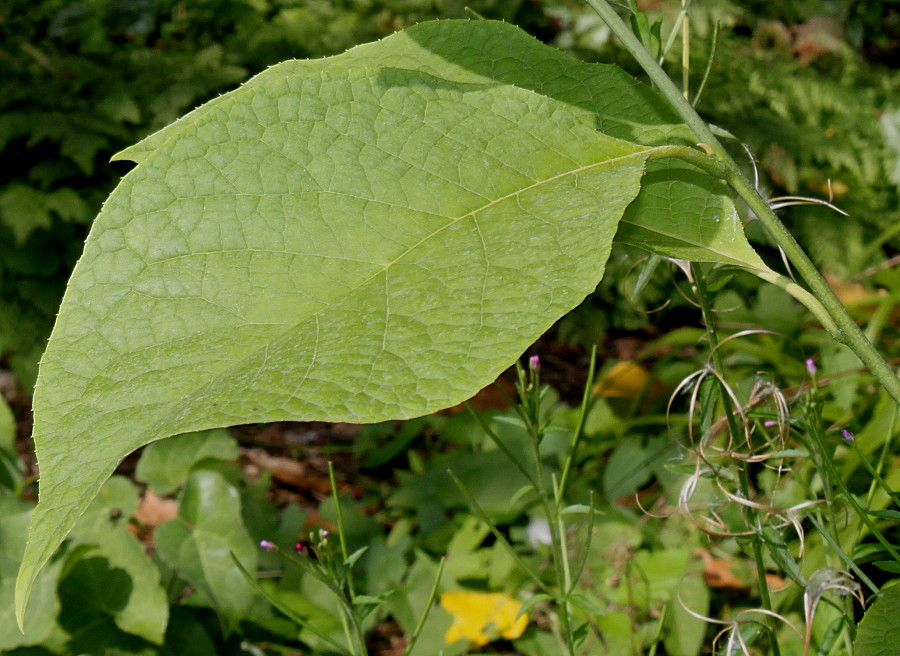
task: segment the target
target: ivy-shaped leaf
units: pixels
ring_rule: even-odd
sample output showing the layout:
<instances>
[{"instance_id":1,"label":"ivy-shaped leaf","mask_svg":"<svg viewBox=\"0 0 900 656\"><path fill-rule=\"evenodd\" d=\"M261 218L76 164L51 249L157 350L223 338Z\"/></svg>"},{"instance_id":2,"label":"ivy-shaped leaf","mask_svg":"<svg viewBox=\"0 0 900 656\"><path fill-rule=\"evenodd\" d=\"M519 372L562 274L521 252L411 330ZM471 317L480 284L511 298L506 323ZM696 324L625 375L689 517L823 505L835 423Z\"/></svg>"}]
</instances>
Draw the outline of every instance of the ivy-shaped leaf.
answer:
<instances>
[{"instance_id":1,"label":"ivy-shaped leaf","mask_svg":"<svg viewBox=\"0 0 900 656\"><path fill-rule=\"evenodd\" d=\"M32 580L123 457L144 444L169 435L238 423L289 420L369 422L424 414L460 402L491 381L563 314L578 304L599 282L620 217L637 194L650 148L614 139L592 129L587 111L510 84L456 82L409 69L369 68L274 79L242 88L152 152L123 180L103 207L72 277L42 364L35 395L35 443L41 470L41 502L34 516L16 598L21 610Z\"/></svg>"}]
</instances>

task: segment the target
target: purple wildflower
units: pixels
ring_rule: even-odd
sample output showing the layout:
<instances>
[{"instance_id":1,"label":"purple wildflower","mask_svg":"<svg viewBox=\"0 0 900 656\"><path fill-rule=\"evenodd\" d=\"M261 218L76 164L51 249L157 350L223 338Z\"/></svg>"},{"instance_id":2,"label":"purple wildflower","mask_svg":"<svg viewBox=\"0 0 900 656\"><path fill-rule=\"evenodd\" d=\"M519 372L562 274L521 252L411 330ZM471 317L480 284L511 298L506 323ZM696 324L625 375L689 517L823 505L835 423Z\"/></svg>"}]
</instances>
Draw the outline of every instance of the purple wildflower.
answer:
<instances>
[{"instance_id":1,"label":"purple wildflower","mask_svg":"<svg viewBox=\"0 0 900 656\"><path fill-rule=\"evenodd\" d=\"M813 359L808 357L805 362L806 368L808 372L811 376L815 376L817 372L817 368Z\"/></svg>"},{"instance_id":2,"label":"purple wildflower","mask_svg":"<svg viewBox=\"0 0 900 656\"><path fill-rule=\"evenodd\" d=\"M268 551L275 550L276 546L273 542L266 540L262 540L259 544L260 547Z\"/></svg>"},{"instance_id":3,"label":"purple wildflower","mask_svg":"<svg viewBox=\"0 0 900 656\"><path fill-rule=\"evenodd\" d=\"M767 420L763 422L764 427L769 428L776 426L777 422L774 420Z\"/></svg>"},{"instance_id":4,"label":"purple wildflower","mask_svg":"<svg viewBox=\"0 0 900 656\"><path fill-rule=\"evenodd\" d=\"M855 437L850 431L846 429L841 429L841 433L845 441L851 442L855 441Z\"/></svg>"},{"instance_id":5,"label":"purple wildflower","mask_svg":"<svg viewBox=\"0 0 900 656\"><path fill-rule=\"evenodd\" d=\"M539 370L540 366L540 360L539 356L535 355L529 358L529 369L533 371Z\"/></svg>"}]
</instances>

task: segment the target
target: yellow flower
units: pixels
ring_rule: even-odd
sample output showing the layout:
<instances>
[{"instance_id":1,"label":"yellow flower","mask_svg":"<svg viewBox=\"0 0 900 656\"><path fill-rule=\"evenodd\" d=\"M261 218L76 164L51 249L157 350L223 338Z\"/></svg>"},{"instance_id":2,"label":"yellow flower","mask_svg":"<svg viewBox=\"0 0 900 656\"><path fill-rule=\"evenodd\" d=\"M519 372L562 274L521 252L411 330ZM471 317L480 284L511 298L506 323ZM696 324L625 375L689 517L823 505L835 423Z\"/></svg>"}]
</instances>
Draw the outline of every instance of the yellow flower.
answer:
<instances>
[{"instance_id":1,"label":"yellow flower","mask_svg":"<svg viewBox=\"0 0 900 656\"><path fill-rule=\"evenodd\" d=\"M497 593L485 593L465 591L444 592L440 599L440 605L452 615L454 620L444 639L449 644L463 638L477 646L482 646L499 637L510 639L518 638L525 631L528 621L525 613L516 619L522 605L508 595Z\"/></svg>"},{"instance_id":2,"label":"yellow flower","mask_svg":"<svg viewBox=\"0 0 900 656\"><path fill-rule=\"evenodd\" d=\"M601 396L606 397L635 398L647 385L650 377L650 373L639 364L633 361L623 361L614 365L593 388L594 393Z\"/></svg>"}]
</instances>

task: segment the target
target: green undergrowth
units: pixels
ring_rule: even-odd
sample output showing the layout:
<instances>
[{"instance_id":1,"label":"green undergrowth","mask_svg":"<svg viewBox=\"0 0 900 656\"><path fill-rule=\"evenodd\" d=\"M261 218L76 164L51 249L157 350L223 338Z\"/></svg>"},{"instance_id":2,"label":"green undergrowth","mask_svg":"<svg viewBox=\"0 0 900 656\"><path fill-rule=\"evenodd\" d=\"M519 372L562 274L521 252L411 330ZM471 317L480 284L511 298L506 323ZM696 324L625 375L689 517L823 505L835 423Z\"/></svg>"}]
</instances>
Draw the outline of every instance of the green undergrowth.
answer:
<instances>
[{"instance_id":1,"label":"green undergrowth","mask_svg":"<svg viewBox=\"0 0 900 656\"><path fill-rule=\"evenodd\" d=\"M409 422L365 425L337 444L307 447L313 462L335 457L340 464L340 512L332 494L291 502L269 470L248 466L248 447L224 429L189 434L151 444L141 452L133 477L112 477L36 584L22 636L12 614L12 587L33 502L22 499L31 487L15 454L12 423L0 417L3 458L0 581L0 651L5 654L348 654L334 590L296 561L341 562L338 525L353 561L348 576L367 613L361 624L372 653L413 632L427 610L413 654L511 653L536 656L561 654L559 610L548 593L556 588L545 509L509 456L531 464L531 437L517 410L509 408L434 415ZM880 472L888 490L900 486L893 463L898 429L896 407L822 334L802 324L780 326L786 333L734 334L753 324L795 312L793 301L776 293L745 302L726 288L708 294L720 317L721 358L741 430L731 435L711 375L700 381L711 362L701 328L683 328L642 344L633 363L650 377L616 376L616 359L599 359L565 496L564 535L574 586L568 600L580 654L709 654L740 653L739 642L766 653L767 631L774 630L781 654L802 655L806 639L816 654L847 654L856 639L858 655L879 654L865 645L877 640L878 613L855 629L863 610L854 596L889 605L891 582L900 568L881 541L896 545L900 512L867 468ZM540 455L546 478L559 480L582 411L539 382L539 389ZM457 617L440 603L461 592L474 605L482 594L505 594L524 610L527 628L507 639L484 617ZM137 518L138 503L151 492L179 502L178 516L155 527ZM761 614L751 527L757 526L775 621ZM490 641L479 650L469 638L446 643L455 620ZM537 370L552 378L552 358L545 356ZM745 473L752 505L746 507L740 473ZM427 604L443 561L434 607ZM814 614L805 615L804 599L815 601ZM850 494L865 514L856 514L846 495ZM245 579L229 552L255 580ZM853 426L852 442L840 431ZM707 272L713 288L719 274Z\"/></svg>"}]
</instances>

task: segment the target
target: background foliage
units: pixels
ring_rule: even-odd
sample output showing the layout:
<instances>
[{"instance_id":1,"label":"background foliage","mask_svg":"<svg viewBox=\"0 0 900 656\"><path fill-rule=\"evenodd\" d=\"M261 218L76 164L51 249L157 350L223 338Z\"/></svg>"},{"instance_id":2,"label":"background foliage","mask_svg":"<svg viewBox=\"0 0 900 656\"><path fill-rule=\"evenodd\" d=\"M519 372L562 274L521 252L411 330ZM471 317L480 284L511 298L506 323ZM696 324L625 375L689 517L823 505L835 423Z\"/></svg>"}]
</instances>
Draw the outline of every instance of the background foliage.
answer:
<instances>
[{"instance_id":1,"label":"background foliage","mask_svg":"<svg viewBox=\"0 0 900 656\"><path fill-rule=\"evenodd\" d=\"M388 600L370 619L372 649L390 649L390 639L412 631L442 555L449 554L446 587L516 593L529 585L443 473L451 466L520 552L539 568L547 559L532 498L509 496L521 483L470 415L449 414L351 431L282 427L274 447L264 427L239 433L240 445L226 430L174 438L150 447L112 480L42 577L25 637L15 630L9 601L35 488L22 435L28 431L24 410L15 418L0 401L0 652L19 656L74 653L124 654L327 653L327 638L340 635L329 592L273 552L247 548L266 538L289 552L310 526L334 526L335 505L321 485L325 457L345 462L339 479L351 548L369 545L356 570L360 593ZM0 183L0 356L27 391L86 228L126 166L107 164L108 156L265 67L286 58L327 56L425 18L463 16L462 1L93 0L89 2L4 0L0 5L0 148L7 173ZM541 352L548 389L544 403L550 429L544 453L549 470L559 470L558 454L578 416L573 409L587 356L566 342L601 343L604 358L574 483L577 502L602 492L602 511L588 549L583 529L572 538L587 554L581 614L595 619L588 636L599 653L708 654L715 631L686 614L679 600L714 617L733 617L760 604L751 590L753 569L739 537L711 540L679 515L660 520L643 512L633 498L665 515L676 505L690 461L683 405L666 418L668 394L704 361L695 307L673 289L673 269L666 263L645 267L640 253L621 248L609 262L614 271L587 303L563 321ZM698 107L707 118L756 153L762 183L771 193L828 197L827 179L848 218L816 208L788 208L787 218L824 270L865 283L840 286L875 339L895 354L899 276L881 264L897 255L900 121L897 3L803 0L786 3L716 1L692 8L692 89L700 84L716 20L722 24L716 61ZM896 545L899 531L890 496L874 491L861 457L885 464L890 486L899 486L895 463L896 410L856 369L855 360L809 325L790 298L745 276L716 272L710 282L725 330L766 326L786 335L731 341L723 351L738 393L750 397L763 372L796 399L800 431L790 445L793 473L784 480L765 470L753 478L759 494L788 507L830 494L808 439L816 422L828 429L828 454L851 491L867 500L881 530ZM505 18L586 59L614 61L638 73L594 16L570 2L468 3L487 16ZM817 533L801 559L797 535L781 527L769 535L765 566L775 585L808 577L823 566L847 566ZM248 567L284 575L261 585L305 623L300 629L238 582L217 589L222 573L203 568L203 555L218 547L211 536L222 536ZM874 585L885 586L894 577L876 540L857 520L843 516L834 528L844 548ZM523 636L486 648L537 656L558 653L547 629L553 617L537 602ZM712 476L700 479L693 501L739 531L743 522ZM512 412L482 398L482 418L514 448L525 448ZM815 645L840 653L838 599L813 624ZM181 501L180 511L163 513L163 525L139 511L149 494L135 484ZM426 624L421 645L442 645L452 615L437 607ZM878 613L890 617L896 593L861 625L857 648L879 643ZM775 598L781 613L802 625L802 588L795 584ZM815 353L821 390L813 397L803 359ZM618 360L640 362L639 377L610 378ZM802 654L802 640L782 629L783 654ZM648 8L672 24L677 3L647 3ZM856 428L858 451L836 432L851 420ZM750 232L771 263L778 255L750 225ZM681 56L677 43L666 64L677 79ZM753 421L774 421L775 411L763 403ZM748 624L743 632L750 641L760 630ZM290 458L304 451L300 470Z\"/></svg>"}]
</instances>

